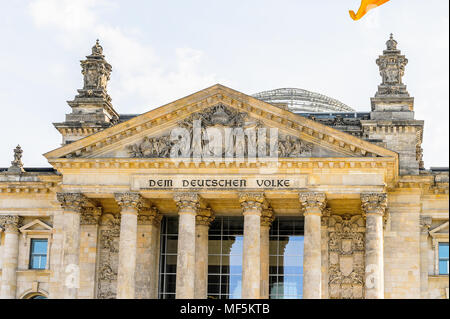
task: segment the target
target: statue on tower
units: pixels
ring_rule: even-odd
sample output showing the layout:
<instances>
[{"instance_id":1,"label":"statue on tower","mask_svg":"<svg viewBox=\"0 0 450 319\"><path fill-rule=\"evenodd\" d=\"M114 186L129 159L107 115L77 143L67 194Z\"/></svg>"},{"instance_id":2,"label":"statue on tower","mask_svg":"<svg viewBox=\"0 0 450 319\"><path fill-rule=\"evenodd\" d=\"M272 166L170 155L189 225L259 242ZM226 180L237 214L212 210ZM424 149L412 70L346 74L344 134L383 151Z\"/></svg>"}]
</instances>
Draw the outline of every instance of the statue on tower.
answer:
<instances>
[{"instance_id":1,"label":"statue on tower","mask_svg":"<svg viewBox=\"0 0 450 319\"><path fill-rule=\"evenodd\" d=\"M87 56L87 60L81 61L82 73L84 77L84 86L82 90L79 90L80 95L77 97L81 97L85 92L89 96L93 95L99 97L103 95L109 97L106 92L107 86L107 81L109 81L112 68L110 64L108 64L104 58L102 46L99 44L99 40L97 40L95 45L93 46L91 55Z\"/></svg>"},{"instance_id":2,"label":"statue on tower","mask_svg":"<svg viewBox=\"0 0 450 319\"><path fill-rule=\"evenodd\" d=\"M20 146L21 145L17 145L17 146L14 150L14 159L11 163L11 167L8 170L8 172L13 173L21 173L26 171L23 169L22 156L23 151Z\"/></svg>"},{"instance_id":3,"label":"statue on tower","mask_svg":"<svg viewBox=\"0 0 450 319\"><path fill-rule=\"evenodd\" d=\"M405 68L408 62L404 55L401 55L401 51L397 49L397 42L391 33L390 38L386 43L387 49L383 51L383 55L376 60L377 65L379 66L380 74L382 78L382 82L379 86L375 97L390 96L410 96L406 89L406 85L403 84L402 77L404 76Z\"/></svg>"}]
</instances>

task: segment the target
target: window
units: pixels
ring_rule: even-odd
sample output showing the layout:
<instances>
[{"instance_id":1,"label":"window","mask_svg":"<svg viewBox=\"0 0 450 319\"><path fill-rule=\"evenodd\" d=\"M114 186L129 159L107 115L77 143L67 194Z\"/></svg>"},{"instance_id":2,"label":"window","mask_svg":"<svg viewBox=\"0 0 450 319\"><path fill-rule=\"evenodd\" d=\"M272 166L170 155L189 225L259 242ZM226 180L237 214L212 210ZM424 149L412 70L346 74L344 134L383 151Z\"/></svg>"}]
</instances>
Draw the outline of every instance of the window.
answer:
<instances>
[{"instance_id":1,"label":"window","mask_svg":"<svg viewBox=\"0 0 450 319\"><path fill-rule=\"evenodd\" d=\"M303 295L303 262L304 220L300 217L296 218L278 217L273 223L270 232L270 241L269 256L270 260L269 267L270 276L269 281L270 289L269 299L301 299Z\"/></svg>"},{"instance_id":2,"label":"window","mask_svg":"<svg viewBox=\"0 0 450 319\"><path fill-rule=\"evenodd\" d=\"M30 259L30 263L29 268L32 269L46 269L47 259L47 246L48 240L46 239L31 239Z\"/></svg>"},{"instance_id":3,"label":"window","mask_svg":"<svg viewBox=\"0 0 450 319\"><path fill-rule=\"evenodd\" d=\"M241 298L243 245L243 217L217 217L211 225L209 232L208 253L208 299L237 299Z\"/></svg>"},{"instance_id":4,"label":"window","mask_svg":"<svg viewBox=\"0 0 450 319\"><path fill-rule=\"evenodd\" d=\"M439 242L439 274L442 275L448 275L449 273L449 243L445 243L441 242L440 244Z\"/></svg>"},{"instance_id":5,"label":"window","mask_svg":"<svg viewBox=\"0 0 450 319\"><path fill-rule=\"evenodd\" d=\"M161 224L161 236L160 265L159 295L159 299L175 299L176 289L177 252L178 238L178 217L164 217Z\"/></svg>"}]
</instances>

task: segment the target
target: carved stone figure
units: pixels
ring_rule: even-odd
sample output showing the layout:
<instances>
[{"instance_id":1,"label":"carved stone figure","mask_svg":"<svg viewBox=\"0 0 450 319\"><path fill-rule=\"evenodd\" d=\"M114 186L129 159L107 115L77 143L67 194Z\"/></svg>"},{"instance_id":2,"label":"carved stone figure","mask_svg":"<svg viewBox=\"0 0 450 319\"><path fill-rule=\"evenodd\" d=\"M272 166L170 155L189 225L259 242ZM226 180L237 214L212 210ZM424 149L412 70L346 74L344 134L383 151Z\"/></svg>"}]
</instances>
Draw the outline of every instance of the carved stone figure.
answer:
<instances>
[{"instance_id":1,"label":"carved stone figure","mask_svg":"<svg viewBox=\"0 0 450 319\"><path fill-rule=\"evenodd\" d=\"M188 134L187 138L171 140L171 136L167 134L159 137L144 137L141 142L127 147L130 156L137 158L167 158L173 156L177 157L182 154L182 157L197 157L201 155L206 158L219 156L234 157L249 157L249 151L251 156L264 155L261 151L257 154L257 148L265 149L265 155L271 148L269 134L260 134L258 130L264 128L261 122L250 119L247 113L239 112L222 104L218 104L199 113L196 113L177 123L179 128L187 130ZM278 157L294 157L311 156L312 144L303 141L296 137L288 135L279 135L278 140ZM260 143L261 138L266 139ZM194 128L197 123L199 127ZM196 136L197 132L201 136ZM266 147L261 147L262 143Z\"/></svg>"},{"instance_id":2,"label":"carved stone figure","mask_svg":"<svg viewBox=\"0 0 450 319\"><path fill-rule=\"evenodd\" d=\"M21 161L22 157L23 150L21 149L20 145L16 145L18 146L14 149L14 159L11 163L11 167L8 170L8 172L13 173L19 173L24 172L22 160Z\"/></svg>"},{"instance_id":3,"label":"carved stone figure","mask_svg":"<svg viewBox=\"0 0 450 319\"><path fill-rule=\"evenodd\" d=\"M120 215L104 214L100 219L99 253L98 275L97 286L97 298L102 299L112 299L116 297L117 282L118 260L120 229Z\"/></svg>"},{"instance_id":4,"label":"carved stone figure","mask_svg":"<svg viewBox=\"0 0 450 319\"><path fill-rule=\"evenodd\" d=\"M333 215L329 217L328 229L329 233L328 249L329 255L329 266L328 270L329 274L329 288L330 298L337 299L343 298L346 299L360 299L364 298L364 254L365 250L364 243L365 225L364 220L361 215Z\"/></svg>"},{"instance_id":5,"label":"carved stone figure","mask_svg":"<svg viewBox=\"0 0 450 319\"><path fill-rule=\"evenodd\" d=\"M405 86L402 82L402 77L404 76L405 68L408 62L404 55L401 55L401 51L397 49L397 41L393 40L393 36L391 33L390 39L386 42L387 49L383 51L383 55L376 60L377 65L379 66L380 74L382 78L382 83L379 87L376 96L397 95L409 96Z\"/></svg>"}]
</instances>

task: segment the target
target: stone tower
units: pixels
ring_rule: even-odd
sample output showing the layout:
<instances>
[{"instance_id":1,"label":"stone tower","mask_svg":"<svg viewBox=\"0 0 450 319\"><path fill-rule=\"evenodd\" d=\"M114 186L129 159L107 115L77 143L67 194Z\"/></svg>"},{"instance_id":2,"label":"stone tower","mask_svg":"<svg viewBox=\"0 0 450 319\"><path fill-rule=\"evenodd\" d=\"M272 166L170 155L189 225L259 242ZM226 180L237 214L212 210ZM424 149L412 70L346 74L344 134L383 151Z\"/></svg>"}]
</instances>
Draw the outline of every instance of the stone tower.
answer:
<instances>
[{"instance_id":1,"label":"stone tower","mask_svg":"<svg viewBox=\"0 0 450 319\"><path fill-rule=\"evenodd\" d=\"M72 109L72 113L66 115L66 120L62 123L54 123L55 126L62 135L63 139L62 145L67 144L102 130L118 122L119 116L111 104L111 98L107 92L107 82L109 81L112 68L110 64L105 60L102 47L97 40L95 45L92 48L92 53L86 57L86 59L81 61L82 72L84 79L83 88L78 90L78 94L73 101L67 102Z\"/></svg>"},{"instance_id":2,"label":"stone tower","mask_svg":"<svg viewBox=\"0 0 450 319\"><path fill-rule=\"evenodd\" d=\"M363 128L363 133L365 138L371 140L377 140L385 147L399 154L400 170L400 175L418 175L420 169L423 169L422 154L422 142L424 121L414 120L414 98L410 96L405 85L402 80L408 61L397 47L397 43L392 34L386 44L387 48L384 50L382 55L376 60L382 80L375 95L371 100L371 107L370 120L361 121Z\"/></svg>"}]
</instances>

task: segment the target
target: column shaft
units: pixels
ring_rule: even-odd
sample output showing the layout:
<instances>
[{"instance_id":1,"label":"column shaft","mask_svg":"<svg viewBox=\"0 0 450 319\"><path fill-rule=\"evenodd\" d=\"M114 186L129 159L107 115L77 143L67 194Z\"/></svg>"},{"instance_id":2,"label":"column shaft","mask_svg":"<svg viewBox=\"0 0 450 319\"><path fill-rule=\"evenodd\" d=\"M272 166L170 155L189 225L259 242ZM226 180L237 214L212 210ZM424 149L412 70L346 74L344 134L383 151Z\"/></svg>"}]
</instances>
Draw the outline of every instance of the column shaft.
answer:
<instances>
[{"instance_id":1,"label":"column shaft","mask_svg":"<svg viewBox=\"0 0 450 319\"><path fill-rule=\"evenodd\" d=\"M363 214L366 220L365 249L365 299L384 299L384 254L383 231L385 212L387 201L386 194L380 193L367 193L361 194L361 198Z\"/></svg>"},{"instance_id":2,"label":"column shaft","mask_svg":"<svg viewBox=\"0 0 450 319\"><path fill-rule=\"evenodd\" d=\"M260 245L261 275L261 281L260 285L261 290L260 295L261 299L269 299L270 290L269 279L269 270L270 237L269 239L270 232L270 228L275 218L272 208L268 207L262 210L261 217L260 241Z\"/></svg>"},{"instance_id":3,"label":"column shaft","mask_svg":"<svg viewBox=\"0 0 450 319\"><path fill-rule=\"evenodd\" d=\"M322 269L321 265L322 261L321 250L321 217L326 205L326 199L325 194L313 192L302 192L300 195L300 201L304 210L304 241L303 274L303 299L320 299L322 296Z\"/></svg>"},{"instance_id":4,"label":"column shaft","mask_svg":"<svg viewBox=\"0 0 450 319\"><path fill-rule=\"evenodd\" d=\"M63 280L62 284L63 296L64 299L74 299L78 298L78 291L80 287L80 266L79 262L80 250L80 237L81 231L80 220L80 215L82 211L88 203L88 199L80 193L57 193L57 198L61 205L64 211L63 217L64 223L63 227L64 231L63 258L62 278Z\"/></svg>"},{"instance_id":5,"label":"column shaft","mask_svg":"<svg viewBox=\"0 0 450 319\"><path fill-rule=\"evenodd\" d=\"M139 214L138 219L137 253L136 260L135 294L136 298L149 299L157 299L158 295L158 274L159 246L160 225L161 217L156 207L152 207L148 210L144 211Z\"/></svg>"},{"instance_id":6,"label":"column shaft","mask_svg":"<svg viewBox=\"0 0 450 319\"><path fill-rule=\"evenodd\" d=\"M254 211L244 212L244 231L243 254L243 263L242 286L242 299L259 299L261 291L261 241L261 221L260 212Z\"/></svg>"},{"instance_id":7,"label":"column shaft","mask_svg":"<svg viewBox=\"0 0 450 319\"><path fill-rule=\"evenodd\" d=\"M320 232L321 225L321 218L320 214L313 214L309 213L305 215L304 238L304 247L303 274L304 278L303 285L303 299L321 299L321 230Z\"/></svg>"},{"instance_id":8,"label":"column shaft","mask_svg":"<svg viewBox=\"0 0 450 319\"><path fill-rule=\"evenodd\" d=\"M378 214L368 214L366 217L365 256L366 270L366 288L365 293L366 299L382 299L384 296L384 275L383 267L384 269L383 260L383 217Z\"/></svg>"},{"instance_id":9,"label":"column shaft","mask_svg":"<svg viewBox=\"0 0 450 319\"><path fill-rule=\"evenodd\" d=\"M269 299L269 236L270 226L266 225L261 225L261 235L260 240L261 250L260 254L261 266L261 291L260 295L261 299Z\"/></svg>"},{"instance_id":10,"label":"column shaft","mask_svg":"<svg viewBox=\"0 0 450 319\"><path fill-rule=\"evenodd\" d=\"M207 299L207 287L208 265L208 239L209 225L196 225L196 245L195 252L196 256L195 289L195 299Z\"/></svg>"},{"instance_id":11,"label":"column shaft","mask_svg":"<svg viewBox=\"0 0 450 319\"><path fill-rule=\"evenodd\" d=\"M115 197L118 204L121 209L120 238L119 239L119 260L117 280L117 299L134 299L135 297L136 260L137 244L137 235L138 215L144 204L143 198L137 193L128 192L130 193L116 193Z\"/></svg>"},{"instance_id":12,"label":"column shaft","mask_svg":"<svg viewBox=\"0 0 450 319\"><path fill-rule=\"evenodd\" d=\"M428 244L429 230L432 222L432 218L428 216L422 216L420 220L421 229L420 242L420 256L421 260L420 262L421 294L421 299L429 299L428 288L428 248Z\"/></svg>"},{"instance_id":13,"label":"column shaft","mask_svg":"<svg viewBox=\"0 0 450 319\"><path fill-rule=\"evenodd\" d=\"M242 273L242 299L261 299L261 217L263 208L267 208L268 206L263 193L253 193L243 193L239 194L239 200L243 210L244 220L243 260Z\"/></svg>"},{"instance_id":14,"label":"column shaft","mask_svg":"<svg viewBox=\"0 0 450 319\"><path fill-rule=\"evenodd\" d=\"M196 240L195 235L196 223L195 212L179 212L179 223L178 246L177 267L176 290L176 299L193 299L195 296L195 262Z\"/></svg>"},{"instance_id":15,"label":"column shaft","mask_svg":"<svg viewBox=\"0 0 450 319\"><path fill-rule=\"evenodd\" d=\"M177 256L176 294L176 299L191 299L195 298L195 277L196 255L196 217L200 199L198 195L194 193L179 193L174 196L174 200L175 200L179 209L178 253Z\"/></svg>"},{"instance_id":16,"label":"column shaft","mask_svg":"<svg viewBox=\"0 0 450 319\"><path fill-rule=\"evenodd\" d=\"M159 254L160 230L160 220L152 224L151 229L151 239L150 258L149 262L150 266L150 292L149 299L158 299L158 284Z\"/></svg>"},{"instance_id":17,"label":"column shaft","mask_svg":"<svg viewBox=\"0 0 450 319\"><path fill-rule=\"evenodd\" d=\"M19 241L19 233L18 229L19 217L17 216L5 216L6 222L5 227L5 235L3 251L3 259L1 285L1 299L16 299L17 281L17 269L18 263Z\"/></svg>"},{"instance_id":18,"label":"column shaft","mask_svg":"<svg viewBox=\"0 0 450 319\"><path fill-rule=\"evenodd\" d=\"M122 209L121 216L119 247L119 259L117 283L117 299L135 299L135 283L136 261L137 233L137 219L138 217L136 209L129 208L126 210Z\"/></svg>"}]
</instances>

